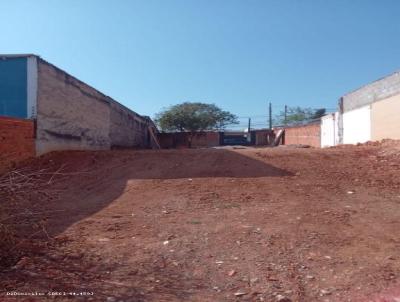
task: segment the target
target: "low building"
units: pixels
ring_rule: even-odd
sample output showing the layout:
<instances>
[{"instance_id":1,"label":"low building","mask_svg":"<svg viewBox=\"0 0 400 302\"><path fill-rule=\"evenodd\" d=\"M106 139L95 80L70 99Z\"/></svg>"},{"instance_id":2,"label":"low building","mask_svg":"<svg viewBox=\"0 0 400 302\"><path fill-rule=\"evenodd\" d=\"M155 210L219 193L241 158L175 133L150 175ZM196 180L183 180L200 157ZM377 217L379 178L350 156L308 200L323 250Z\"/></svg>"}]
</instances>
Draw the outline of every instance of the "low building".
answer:
<instances>
[{"instance_id":1,"label":"low building","mask_svg":"<svg viewBox=\"0 0 400 302\"><path fill-rule=\"evenodd\" d=\"M380 79L364 86L343 96L339 102L339 110L341 119L339 121L339 133L340 143L349 144L362 143L368 141L374 141L384 139L400 139L400 72L396 72L388 76Z\"/></svg>"},{"instance_id":2,"label":"low building","mask_svg":"<svg viewBox=\"0 0 400 302\"><path fill-rule=\"evenodd\" d=\"M0 55L0 116L6 117L6 123L10 124L9 118L30 120L34 125L34 132L35 154L39 155L53 150L105 150L113 148L147 148L153 144L149 130L155 131L156 127L150 118L139 115L116 101L65 72L36 55L26 54L28 55ZM0 135L2 130L0 119ZM2 144L6 144L3 138Z\"/></svg>"}]
</instances>

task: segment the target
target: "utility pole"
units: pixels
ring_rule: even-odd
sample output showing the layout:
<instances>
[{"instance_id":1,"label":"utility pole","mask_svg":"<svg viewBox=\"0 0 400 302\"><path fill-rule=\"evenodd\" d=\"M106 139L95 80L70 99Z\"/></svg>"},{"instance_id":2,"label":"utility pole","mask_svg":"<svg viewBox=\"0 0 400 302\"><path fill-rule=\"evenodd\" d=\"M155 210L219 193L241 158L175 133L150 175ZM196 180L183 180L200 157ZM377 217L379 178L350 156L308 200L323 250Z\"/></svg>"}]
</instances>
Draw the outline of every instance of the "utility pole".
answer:
<instances>
[{"instance_id":1,"label":"utility pole","mask_svg":"<svg viewBox=\"0 0 400 302\"><path fill-rule=\"evenodd\" d=\"M284 112L284 124L287 125L287 105L285 105Z\"/></svg>"},{"instance_id":2,"label":"utility pole","mask_svg":"<svg viewBox=\"0 0 400 302\"><path fill-rule=\"evenodd\" d=\"M250 145L251 141L251 118L248 118L248 126L247 137L247 141Z\"/></svg>"},{"instance_id":3,"label":"utility pole","mask_svg":"<svg viewBox=\"0 0 400 302\"><path fill-rule=\"evenodd\" d=\"M273 103L269 102L269 129L272 129L272 104Z\"/></svg>"}]
</instances>

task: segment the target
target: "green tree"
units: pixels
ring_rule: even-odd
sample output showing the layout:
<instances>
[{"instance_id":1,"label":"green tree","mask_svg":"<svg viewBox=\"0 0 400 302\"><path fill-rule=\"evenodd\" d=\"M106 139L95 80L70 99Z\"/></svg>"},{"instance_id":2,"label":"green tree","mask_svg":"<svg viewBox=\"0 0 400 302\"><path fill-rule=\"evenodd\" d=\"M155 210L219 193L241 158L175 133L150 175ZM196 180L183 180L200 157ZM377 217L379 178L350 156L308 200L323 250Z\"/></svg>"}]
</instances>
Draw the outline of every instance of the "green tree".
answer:
<instances>
[{"instance_id":1,"label":"green tree","mask_svg":"<svg viewBox=\"0 0 400 302\"><path fill-rule=\"evenodd\" d=\"M164 131L186 131L190 133L188 139L189 147L191 147L193 137L197 131L212 130L220 130L225 128L229 124L238 124L237 117L231 113L223 110L213 104L209 104L197 102L184 102L184 103L172 106L162 111L156 115L155 120L158 126Z\"/></svg>"},{"instance_id":2,"label":"green tree","mask_svg":"<svg viewBox=\"0 0 400 302\"><path fill-rule=\"evenodd\" d=\"M279 115L277 117L277 122L280 124L288 124L286 125L302 123L317 119L322 117L326 112L326 108L316 109L297 107L299 106L296 107L288 107L287 110L285 119L285 112L281 111Z\"/></svg>"},{"instance_id":3,"label":"green tree","mask_svg":"<svg viewBox=\"0 0 400 302\"><path fill-rule=\"evenodd\" d=\"M325 115L326 113L326 109L324 108L319 108L321 109L316 109L314 112L313 117L312 115L311 119L318 119Z\"/></svg>"},{"instance_id":4,"label":"green tree","mask_svg":"<svg viewBox=\"0 0 400 302\"><path fill-rule=\"evenodd\" d=\"M212 130L217 130L224 129L226 125L238 123L237 118L234 114L223 110L213 104L209 104L197 102L184 102L184 103L172 106L162 111L156 115L155 120L160 129L164 131L187 131L192 133L197 131Z\"/></svg>"}]
</instances>

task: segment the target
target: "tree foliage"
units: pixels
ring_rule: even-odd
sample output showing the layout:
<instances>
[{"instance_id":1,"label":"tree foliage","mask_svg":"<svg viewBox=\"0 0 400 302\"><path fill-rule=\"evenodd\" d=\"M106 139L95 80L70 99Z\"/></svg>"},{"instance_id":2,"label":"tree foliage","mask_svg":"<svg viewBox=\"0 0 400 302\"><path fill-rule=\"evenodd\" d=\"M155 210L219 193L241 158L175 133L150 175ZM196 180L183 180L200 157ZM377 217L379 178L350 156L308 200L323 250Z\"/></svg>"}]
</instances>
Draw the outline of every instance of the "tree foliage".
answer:
<instances>
[{"instance_id":1,"label":"tree foliage","mask_svg":"<svg viewBox=\"0 0 400 302\"><path fill-rule=\"evenodd\" d=\"M197 131L223 129L230 124L238 124L237 118L234 114L223 110L213 104L209 104L197 102L183 102L185 103L174 105L164 110L157 114L155 120L158 126L164 131L186 131L193 132Z\"/></svg>"},{"instance_id":2,"label":"tree foliage","mask_svg":"<svg viewBox=\"0 0 400 302\"><path fill-rule=\"evenodd\" d=\"M295 124L302 123L310 121L321 118L322 116L326 114L326 108L316 109L297 107L287 107L286 120L285 117L285 112L281 111L277 118L278 123L281 124Z\"/></svg>"}]
</instances>

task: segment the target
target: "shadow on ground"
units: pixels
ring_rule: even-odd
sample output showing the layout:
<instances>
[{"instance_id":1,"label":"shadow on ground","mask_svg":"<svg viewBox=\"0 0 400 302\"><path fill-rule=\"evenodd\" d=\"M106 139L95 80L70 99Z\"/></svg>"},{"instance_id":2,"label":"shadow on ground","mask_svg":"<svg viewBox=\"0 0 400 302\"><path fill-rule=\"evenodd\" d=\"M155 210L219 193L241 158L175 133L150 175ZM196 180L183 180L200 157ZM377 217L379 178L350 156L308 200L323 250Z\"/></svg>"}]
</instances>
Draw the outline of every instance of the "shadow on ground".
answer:
<instances>
[{"instance_id":1,"label":"shadow on ground","mask_svg":"<svg viewBox=\"0 0 400 302\"><path fill-rule=\"evenodd\" d=\"M247 178L292 176L290 172L275 167L257 159L249 157L239 152L222 149L206 149L190 150L179 150L104 151L94 152L56 152L40 157L27 164L26 168L32 171L43 169L58 171L59 167L63 167L60 173L55 175L51 185L47 186L44 191L27 198L24 203L15 205L11 199L5 201L13 215L23 210L15 208L17 206L36 214L28 217L16 215L7 222L13 224L21 238L30 238L22 253L32 257L29 244L36 240L44 242L61 234L72 225L98 212L109 205L123 194L126 189L128 181L143 181L148 182L153 180L184 181L188 179L211 178ZM181 274L180 268L173 272L161 270L157 273L152 267L153 263L147 263L143 272L138 274L137 278L142 279L148 274L157 275L164 287L157 290L173 299L186 299L190 293L186 292L185 288L194 288L195 284L185 287L185 278ZM23 272L19 272L15 277L15 282L26 282L32 286L39 284L47 284L49 288L69 288L61 275L58 279L36 272L35 278L25 276ZM139 290L128 286L125 295L136 297L136 301L141 301L143 297ZM101 288L105 288L96 275L92 280L89 273L82 284L96 284ZM81 263L71 269L77 275L81 274L79 267L86 267L77 259L66 259L71 263ZM32 225L45 225L43 232L37 232L32 236ZM40 258L47 253L40 250L32 253ZM12 271L5 274L3 280L12 279ZM116 286L108 284L110 289L105 291L110 294ZM52 192L58 192L58 197L53 199ZM117 287L120 291L124 292L123 287ZM102 276L104 280L110 276ZM74 285L72 277L70 285ZM64 269L67 274L69 269ZM145 301L150 301L148 296ZM33 279L40 283L34 283Z\"/></svg>"},{"instance_id":2,"label":"shadow on ground","mask_svg":"<svg viewBox=\"0 0 400 302\"><path fill-rule=\"evenodd\" d=\"M40 160L50 162L54 166L64 165L69 172L73 173L81 171L82 173L72 174L58 183L56 189L60 189L62 193L59 199L46 205L53 213L61 213L54 222L54 227L51 231L52 236L59 234L70 225L101 210L122 195L129 180L171 180L205 178L218 178L222 177L233 178L281 177L294 175L292 173L273 166L254 158L249 157L235 151L210 149L187 150L135 151L91 152L62 152L50 154Z\"/></svg>"}]
</instances>

